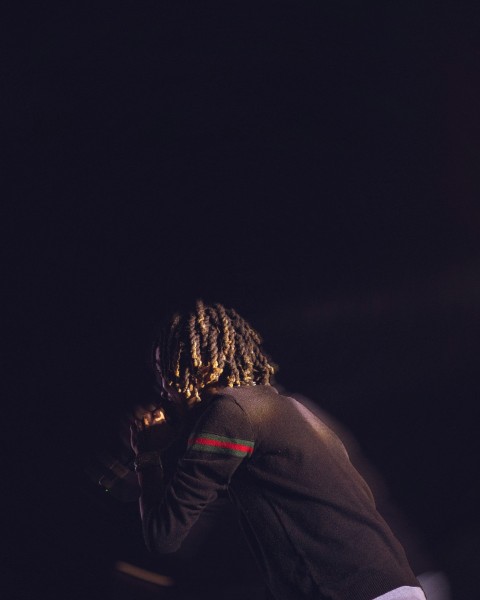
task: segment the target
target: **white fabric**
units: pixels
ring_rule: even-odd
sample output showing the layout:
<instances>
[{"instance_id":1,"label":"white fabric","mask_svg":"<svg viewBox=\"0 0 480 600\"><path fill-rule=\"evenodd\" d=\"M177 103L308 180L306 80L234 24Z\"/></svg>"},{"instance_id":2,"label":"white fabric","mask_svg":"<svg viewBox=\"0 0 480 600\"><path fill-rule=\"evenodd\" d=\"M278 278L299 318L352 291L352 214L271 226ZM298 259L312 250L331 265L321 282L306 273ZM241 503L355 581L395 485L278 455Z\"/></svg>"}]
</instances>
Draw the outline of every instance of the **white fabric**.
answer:
<instances>
[{"instance_id":1,"label":"white fabric","mask_svg":"<svg viewBox=\"0 0 480 600\"><path fill-rule=\"evenodd\" d=\"M423 591L420 587L402 586L373 599L374 600L426 600L426 597Z\"/></svg>"}]
</instances>

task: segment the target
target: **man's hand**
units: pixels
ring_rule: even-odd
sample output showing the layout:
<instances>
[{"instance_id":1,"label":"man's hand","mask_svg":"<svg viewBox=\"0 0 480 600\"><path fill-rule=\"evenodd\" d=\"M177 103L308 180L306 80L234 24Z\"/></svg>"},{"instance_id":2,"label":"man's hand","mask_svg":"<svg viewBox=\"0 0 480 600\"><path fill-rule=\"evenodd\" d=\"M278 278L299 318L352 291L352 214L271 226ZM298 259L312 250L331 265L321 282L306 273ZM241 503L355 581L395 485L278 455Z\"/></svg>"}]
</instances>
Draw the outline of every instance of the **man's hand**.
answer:
<instances>
[{"instance_id":1,"label":"man's hand","mask_svg":"<svg viewBox=\"0 0 480 600\"><path fill-rule=\"evenodd\" d=\"M135 416L130 426L130 444L132 449L135 454L154 450L159 451L165 450L175 439L177 435L177 430L166 416L162 409L154 406L149 406L147 410L145 407L137 407L134 412Z\"/></svg>"}]
</instances>

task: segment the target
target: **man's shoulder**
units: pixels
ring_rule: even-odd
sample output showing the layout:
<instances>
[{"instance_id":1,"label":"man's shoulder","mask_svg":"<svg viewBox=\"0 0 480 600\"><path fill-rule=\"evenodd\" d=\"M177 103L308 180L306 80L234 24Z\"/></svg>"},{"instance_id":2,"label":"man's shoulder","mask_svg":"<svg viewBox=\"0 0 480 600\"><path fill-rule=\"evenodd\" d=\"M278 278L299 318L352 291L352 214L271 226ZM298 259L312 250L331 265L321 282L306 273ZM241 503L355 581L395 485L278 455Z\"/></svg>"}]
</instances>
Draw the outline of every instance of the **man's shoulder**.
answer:
<instances>
[{"instance_id":1,"label":"man's shoulder","mask_svg":"<svg viewBox=\"0 0 480 600\"><path fill-rule=\"evenodd\" d=\"M231 387L224 387L219 389L216 396L219 398L228 396L235 399L247 401L261 397L278 397L279 395L278 391L273 386L266 384L258 384L254 385L243 385Z\"/></svg>"},{"instance_id":2,"label":"man's shoulder","mask_svg":"<svg viewBox=\"0 0 480 600\"><path fill-rule=\"evenodd\" d=\"M280 397L276 389L269 385L246 385L242 386L230 387L221 388L210 401L219 405L225 405L229 403L235 403L246 411L249 412L263 405L267 405L270 403L277 403Z\"/></svg>"},{"instance_id":3,"label":"man's shoulder","mask_svg":"<svg viewBox=\"0 0 480 600\"><path fill-rule=\"evenodd\" d=\"M230 449L231 444L248 444L248 455L253 448L255 438L251 423L250 414L247 406L248 400L239 397L231 387L219 391L207 399L194 425L190 439L190 445L192 440L198 438L210 440L209 447L213 444ZM197 444L194 449L198 449Z\"/></svg>"}]
</instances>

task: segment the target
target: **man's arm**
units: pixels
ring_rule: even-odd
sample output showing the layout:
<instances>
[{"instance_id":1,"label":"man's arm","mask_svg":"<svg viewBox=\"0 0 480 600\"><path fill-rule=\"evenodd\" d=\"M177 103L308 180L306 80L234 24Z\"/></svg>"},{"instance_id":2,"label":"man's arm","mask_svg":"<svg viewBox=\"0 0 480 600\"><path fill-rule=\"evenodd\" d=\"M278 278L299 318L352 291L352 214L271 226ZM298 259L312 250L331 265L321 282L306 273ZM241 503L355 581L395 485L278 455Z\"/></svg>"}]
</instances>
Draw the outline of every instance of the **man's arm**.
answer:
<instances>
[{"instance_id":1,"label":"man's arm","mask_svg":"<svg viewBox=\"0 0 480 600\"><path fill-rule=\"evenodd\" d=\"M167 484L164 480L161 466L148 467L138 473L139 484L142 490L140 501L140 511L145 542L149 550L161 553L170 553L177 550L205 507L216 499L219 491L227 487L232 476L242 463L252 455L254 448L254 439L250 423L242 408L231 398L225 396L214 400L199 420L190 437L187 450L179 462L171 480Z\"/></svg>"}]
</instances>

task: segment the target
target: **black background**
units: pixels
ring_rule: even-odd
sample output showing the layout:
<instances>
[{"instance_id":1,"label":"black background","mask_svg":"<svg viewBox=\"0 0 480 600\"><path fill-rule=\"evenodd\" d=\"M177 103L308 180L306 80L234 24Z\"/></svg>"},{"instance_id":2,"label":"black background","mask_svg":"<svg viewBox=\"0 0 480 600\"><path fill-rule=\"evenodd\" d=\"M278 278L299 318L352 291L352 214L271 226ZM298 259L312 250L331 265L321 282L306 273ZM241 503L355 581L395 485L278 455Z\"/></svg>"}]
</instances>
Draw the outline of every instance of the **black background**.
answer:
<instances>
[{"instance_id":1,"label":"black background","mask_svg":"<svg viewBox=\"0 0 480 600\"><path fill-rule=\"evenodd\" d=\"M47 585L51 597L109 595L98 583L116 560L145 561L133 503L121 503L103 493L90 474L102 453L121 455L117 424L128 408L152 394L146 362L152 333L160 317L199 298L235 307L259 330L279 367L279 382L293 392L303 393L347 425L429 547L438 566L448 574L457 600L470 597L478 587L477 450L479 259L478 159L478 15L460 4L409 2L366 3L341 1L320 3L69 3L36 7L20 5L7 22L1 117L5 174L4 295L6 300L5 415L2 428L8 532L5 563L19 598Z\"/></svg>"}]
</instances>

